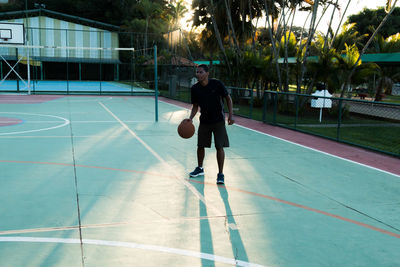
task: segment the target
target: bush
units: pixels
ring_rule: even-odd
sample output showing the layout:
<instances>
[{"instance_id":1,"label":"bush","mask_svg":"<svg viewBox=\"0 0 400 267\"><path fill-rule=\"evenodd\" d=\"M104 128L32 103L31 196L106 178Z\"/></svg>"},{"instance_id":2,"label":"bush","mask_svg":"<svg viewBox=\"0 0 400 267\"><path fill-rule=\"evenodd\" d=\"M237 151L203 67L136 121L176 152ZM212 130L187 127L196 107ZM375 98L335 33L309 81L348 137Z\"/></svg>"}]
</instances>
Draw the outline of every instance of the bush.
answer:
<instances>
[{"instance_id":1,"label":"bush","mask_svg":"<svg viewBox=\"0 0 400 267\"><path fill-rule=\"evenodd\" d=\"M328 113L330 117L337 118L339 117L339 106L336 104L332 105L332 108L329 109ZM350 118L350 114L349 107L346 103L345 105L342 105L341 109L341 119L346 119Z\"/></svg>"}]
</instances>

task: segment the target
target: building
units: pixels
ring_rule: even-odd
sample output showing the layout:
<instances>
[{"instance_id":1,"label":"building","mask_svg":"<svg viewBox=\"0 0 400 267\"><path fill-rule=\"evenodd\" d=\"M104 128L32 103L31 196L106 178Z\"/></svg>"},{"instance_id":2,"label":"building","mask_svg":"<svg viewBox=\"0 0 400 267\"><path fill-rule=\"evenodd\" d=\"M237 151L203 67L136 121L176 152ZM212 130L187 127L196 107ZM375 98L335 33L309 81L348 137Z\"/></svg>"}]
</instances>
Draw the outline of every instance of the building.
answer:
<instances>
[{"instance_id":1,"label":"building","mask_svg":"<svg viewBox=\"0 0 400 267\"><path fill-rule=\"evenodd\" d=\"M27 58L28 53L33 75L33 79L42 80L119 80L121 63L120 58L120 51L113 49L119 47L119 27L112 25L83 18L43 9L35 9L35 10L8 12L0 13L0 23L23 23L25 30L25 45L34 47L29 49L19 46L8 45L8 47L0 47L0 54L7 60L15 62L22 57ZM3 77L7 71L7 66L2 62L0 70L1 77ZM20 67L21 76L26 77L26 69ZM26 64L26 59L22 61Z\"/></svg>"}]
</instances>

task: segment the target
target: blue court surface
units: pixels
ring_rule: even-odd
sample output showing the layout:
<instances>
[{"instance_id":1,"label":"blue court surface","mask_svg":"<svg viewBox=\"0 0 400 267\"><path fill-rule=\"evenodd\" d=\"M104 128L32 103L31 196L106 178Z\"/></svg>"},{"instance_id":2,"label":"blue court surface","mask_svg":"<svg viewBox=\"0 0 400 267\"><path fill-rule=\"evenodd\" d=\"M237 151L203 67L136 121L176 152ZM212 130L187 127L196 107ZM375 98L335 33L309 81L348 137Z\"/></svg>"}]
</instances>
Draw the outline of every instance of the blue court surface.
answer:
<instances>
[{"instance_id":1,"label":"blue court surface","mask_svg":"<svg viewBox=\"0 0 400 267\"><path fill-rule=\"evenodd\" d=\"M225 150L225 186L216 186L217 165L214 148L206 149L205 176L190 179L188 173L196 167L196 136L189 139L181 139L177 133L177 127L181 120L189 116L189 110L161 101L159 105L159 120L155 123L155 102L153 97L59 96L44 98L39 101L3 101L0 94L0 215L0 266L400 266L400 176L301 146L237 125L227 126L231 146Z\"/></svg>"},{"instance_id":2,"label":"blue court surface","mask_svg":"<svg viewBox=\"0 0 400 267\"><path fill-rule=\"evenodd\" d=\"M55 92L53 93L62 92L67 92L71 91L76 92L123 92L127 93L134 92L152 92L152 90L145 89L138 84L135 84L135 86L130 85L126 83L113 81L62 81L40 80L32 80L29 84L32 93L37 92ZM19 92L28 92L28 80L5 80L0 82L0 92L5 91L17 91L19 87Z\"/></svg>"}]
</instances>

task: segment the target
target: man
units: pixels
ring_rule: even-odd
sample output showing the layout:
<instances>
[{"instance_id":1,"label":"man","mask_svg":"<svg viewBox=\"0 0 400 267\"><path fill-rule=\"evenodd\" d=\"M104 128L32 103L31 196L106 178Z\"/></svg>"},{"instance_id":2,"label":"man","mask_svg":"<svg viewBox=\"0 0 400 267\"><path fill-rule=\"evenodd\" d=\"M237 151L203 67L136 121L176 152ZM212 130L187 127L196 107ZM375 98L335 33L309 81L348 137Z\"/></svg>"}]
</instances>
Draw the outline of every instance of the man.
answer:
<instances>
[{"instance_id":1,"label":"man","mask_svg":"<svg viewBox=\"0 0 400 267\"><path fill-rule=\"evenodd\" d=\"M196 76L198 81L191 89L191 97L192 107L190 116L188 120L192 121L200 106L200 124L198 130L198 138L197 155L198 165L194 171L190 173L190 177L196 177L200 175L204 175L203 162L205 155L205 147L210 148L212 135L214 135L214 141L216 152L219 173L217 175L217 184L224 184L224 176L223 171L225 155L224 151L224 147L229 147L229 141L225 125L224 98L227 104L229 113L228 120L228 124L230 125L234 124L232 108L232 100L227 90L221 81L214 79L209 79L209 71L207 65L202 64L197 67Z\"/></svg>"}]
</instances>

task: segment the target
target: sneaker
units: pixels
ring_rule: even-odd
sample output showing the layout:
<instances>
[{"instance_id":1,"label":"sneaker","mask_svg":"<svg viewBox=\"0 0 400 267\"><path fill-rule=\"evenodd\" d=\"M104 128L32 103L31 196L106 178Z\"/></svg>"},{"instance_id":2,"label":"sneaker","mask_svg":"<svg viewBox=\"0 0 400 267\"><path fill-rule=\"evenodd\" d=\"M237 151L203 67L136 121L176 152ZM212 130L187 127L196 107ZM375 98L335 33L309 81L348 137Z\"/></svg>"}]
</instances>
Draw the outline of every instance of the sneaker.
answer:
<instances>
[{"instance_id":1,"label":"sneaker","mask_svg":"<svg viewBox=\"0 0 400 267\"><path fill-rule=\"evenodd\" d=\"M220 173L218 173L217 180L217 184L224 184L224 174Z\"/></svg>"},{"instance_id":2,"label":"sneaker","mask_svg":"<svg viewBox=\"0 0 400 267\"><path fill-rule=\"evenodd\" d=\"M200 175L204 175L204 169L201 167L196 167L194 171L190 173L190 177L196 177Z\"/></svg>"}]
</instances>

